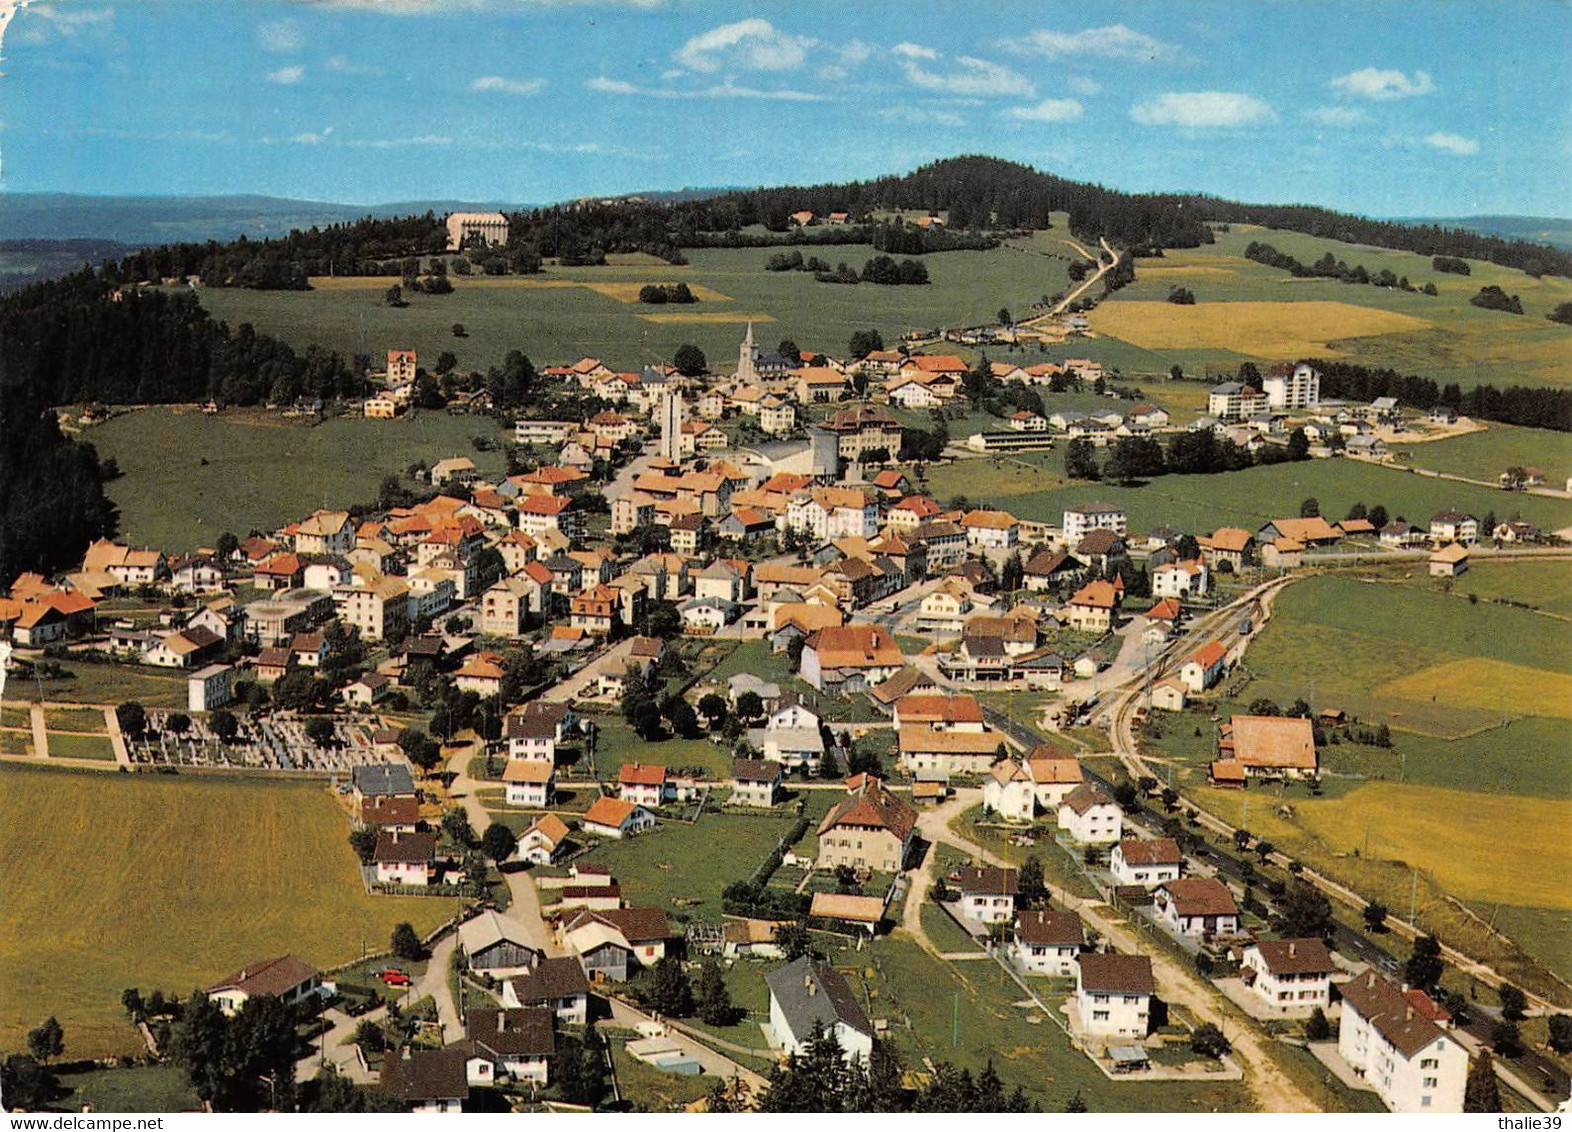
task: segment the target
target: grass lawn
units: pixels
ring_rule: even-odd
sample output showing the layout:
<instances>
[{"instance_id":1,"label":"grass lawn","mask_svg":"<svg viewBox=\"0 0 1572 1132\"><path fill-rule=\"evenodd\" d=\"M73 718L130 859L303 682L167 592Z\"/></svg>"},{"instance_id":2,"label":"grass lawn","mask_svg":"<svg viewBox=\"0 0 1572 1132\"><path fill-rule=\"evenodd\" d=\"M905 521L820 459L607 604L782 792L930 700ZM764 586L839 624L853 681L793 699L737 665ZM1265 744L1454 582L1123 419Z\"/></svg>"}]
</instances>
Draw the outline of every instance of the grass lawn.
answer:
<instances>
[{"instance_id":1,"label":"grass lawn","mask_svg":"<svg viewBox=\"0 0 1572 1132\"><path fill-rule=\"evenodd\" d=\"M1510 466L1534 466L1545 472L1549 486L1561 486L1572 472L1572 437L1555 431L1489 423L1484 430L1445 439L1410 444L1396 443L1390 445L1393 451L1405 455L1412 466L1493 482ZM1510 507L1498 507L1498 514L1508 515Z\"/></svg>"},{"instance_id":2,"label":"grass lawn","mask_svg":"<svg viewBox=\"0 0 1572 1132\"><path fill-rule=\"evenodd\" d=\"M717 924L722 919L721 892L728 884L748 877L796 820L794 815L751 816L708 812L695 824L663 821L656 831L620 841L606 841L592 852L590 859L609 866L621 886L626 900L632 906L657 906Z\"/></svg>"},{"instance_id":3,"label":"grass lawn","mask_svg":"<svg viewBox=\"0 0 1572 1132\"><path fill-rule=\"evenodd\" d=\"M234 326L245 320L301 349L313 342L351 358L368 341L373 351L401 344L426 357L451 349L463 369L500 365L505 351L524 344L537 365L595 354L615 368L634 369L652 356L669 358L680 344L693 343L728 370L750 315L756 321L755 334L767 350L783 338L840 355L854 330L877 327L889 343L909 328L990 322L1001 307L1022 312L1030 302L1065 289L1065 261L1008 250L933 253L922 257L933 281L928 286L820 285L809 273L762 270L775 248L749 249L688 249L685 268L663 264L550 269L537 276L488 279L451 276L456 291L446 296L411 295L405 309L388 308L383 301L387 280L337 280L307 292L258 292L239 289L203 289L198 295L208 312ZM716 292L688 311L653 310L634 301L638 285L680 281ZM823 258L858 268L877 251L866 245L813 250ZM453 338L451 325L463 322L468 337Z\"/></svg>"},{"instance_id":4,"label":"grass lawn","mask_svg":"<svg viewBox=\"0 0 1572 1132\"><path fill-rule=\"evenodd\" d=\"M159 674L140 666L67 659L62 666L73 675L69 678L43 680L43 699L50 701L113 705L129 700L135 700L148 707L186 707L188 701L186 678ZM38 697L38 683L30 681L13 685L20 694L35 701Z\"/></svg>"},{"instance_id":5,"label":"grass lawn","mask_svg":"<svg viewBox=\"0 0 1572 1132\"><path fill-rule=\"evenodd\" d=\"M1020 1085L1046 1112L1059 1112L1078 1090L1091 1111L1243 1110L1248 1103L1248 1093L1237 1083L1197 1084L1136 1084L1111 1082L1071 1045L1063 1030L1035 1009L1015 1005L1024 999L1019 987L990 962L951 963L931 957L910 940L896 936L876 942L872 950L872 967L866 954L847 956L856 967L852 986L863 986L870 1016L890 1019L890 1035L911 1068L918 1069L924 1056L980 1071L991 1058L1007 1089Z\"/></svg>"},{"instance_id":6,"label":"grass lawn","mask_svg":"<svg viewBox=\"0 0 1572 1132\"><path fill-rule=\"evenodd\" d=\"M1035 482L1029 473L1001 473L1001 486L1021 488L996 500L1019 518L1058 524L1066 507L1096 500L1125 507L1131 531L1141 532L1165 524L1203 533L1225 525L1256 529L1272 517L1298 516L1301 500L1316 497L1325 516L1342 518L1354 502L1385 505L1390 514L1423 523L1436 511L1454 507L1480 517L1492 509L1505 516L1508 504L1526 519L1550 531L1572 523L1572 502L1540 496L1508 495L1493 488L1414 475L1407 472L1355 461L1328 458L1213 475L1175 475L1159 477L1140 487L1100 483L1062 484L1057 477ZM947 467L929 471L929 481L942 498L952 489L939 477ZM1046 467L1062 470L1062 455L1050 454Z\"/></svg>"},{"instance_id":7,"label":"grass lawn","mask_svg":"<svg viewBox=\"0 0 1572 1132\"><path fill-rule=\"evenodd\" d=\"M94 444L103 458L114 457L125 474L108 485L109 494L121 511L121 537L128 542L178 552L213 543L223 531L269 530L324 506L341 508L375 498L381 479L417 461L467 455L486 476L504 471L501 451L476 452L470 438L503 436L491 418L420 412L392 422L337 417L313 426L254 411L207 416L195 408L159 407L124 414L87 431L82 438Z\"/></svg>"},{"instance_id":8,"label":"grass lawn","mask_svg":"<svg viewBox=\"0 0 1572 1132\"><path fill-rule=\"evenodd\" d=\"M624 1099L650 1112L683 1111L688 1104L708 1095L721 1079L705 1075L686 1075L662 1071L629 1055L624 1048L625 1042L613 1039L610 1046L619 1091Z\"/></svg>"},{"instance_id":9,"label":"grass lawn","mask_svg":"<svg viewBox=\"0 0 1572 1132\"><path fill-rule=\"evenodd\" d=\"M1564 717L1567 708L1553 696L1535 696L1536 690L1563 686L1572 667L1572 624L1486 601L1474 604L1420 583L1406 585L1371 583L1342 575L1306 579L1289 587L1277 600L1274 616L1250 650L1246 662L1258 677L1248 685L1247 698L1265 695L1286 704L1303 695L1318 709L1334 705L1370 721L1385 721L1395 728L1448 739L1525 715ZM1542 751L1502 751L1506 767L1517 763L1528 775L1543 776ZM1525 790L1507 777L1500 786L1508 791Z\"/></svg>"},{"instance_id":10,"label":"grass lawn","mask_svg":"<svg viewBox=\"0 0 1572 1132\"><path fill-rule=\"evenodd\" d=\"M1509 601L1564 616L1572 616L1572 573L1563 561L1506 560L1482 561L1460 577L1451 580L1452 592L1465 595L1477 595L1480 600ZM1434 584L1416 576L1411 582L1417 589L1432 589Z\"/></svg>"},{"instance_id":11,"label":"grass lawn","mask_svg":"<svg viewBox=\"0 0 1572 1132\"><path fill-rule=\"evenodd\" d=\"M633 762L662 765L675 772L683 768L701 768L712 779L730 778L732 759L729 747L715 743L706 738L688 740L674 737L658 742L647 742L639 737L620 715L600 715L594 717L597 727L595 763L601 779L614 780L622 764Z\"/></svg>"},{"instance_id":12,"label":"grass lawn","mask_svg":"<svg viewBox=\"0 0 1572 1132\"><path fill-rule=\"evenodd\" d=\"M1540 908L1473 902L1474 910L1520 944L1562 978L1572 982L1572 913L1563 908Z\"/></svg>"},{"instance_id":13,"label":"grass lawn","mask_svg":"<svg viewBox=\"0 0 1572 1132\"><path fill-rule=\"evenodd\" d=\"M49 731L47 738L51 757L105 760L113 761L115 757L113 747L107 735L63 734Z\"/></svg>"},{"instance_id":14,"label":"grass lawn","mask_svg":"<svg viewBox=\"0 0 1572 1132\"><path fill-rule=\"evenodd\" d=\"M44 710L47 729L96 734L107 734L107 727L103 711L95 709L66 709L50 708Z\"/></svg>"},{"instance_id":15,"label":"grass lawn","mask_svg":"<svg viewBox=\"0 0 1572 1132\"><path fill-rule=\"evenodd\" d=\"M955 922L953 918L935 903L930 901L920 909L920 918L922 925L930 940L943 952L976 952L981 950L976 941Z\"/></svg>"},{"instance_id":16,"label":"grass lawn","mask_svg":"<svg viewBox=\"0 0 1572 1132\"><path fill-rule=\"evenodd\" d=\"M60 1075L61 1084L71 1092L63 1103L79 1110L86 1106L97 1113L198 1111L201 1102L189 1084L184 1071L174 1064L96 1070Z\"/></svg>"},{"instance_id":17,"label":"grass lawn","mask_svg":"<svg viewBox=\"0 0 1572 1132\"><path fill-rule=\"evenodd\" d=\"M73 774L9 765L0 770L0 897L0 952L10 957L0 968L0 1048L17 1049L25 1031L51 1012L61 1019L74 1058L133 1052L140 1047L119 1006L120 989L131 986L184 994L251 960L289 952L322 967L358 954L362 946L381 947L395 923L408 919L423 933L452 912L452 902L435 899L375 897L363 893L342 812L319 786L241 780Z\"/></svg>"}]
</instances>

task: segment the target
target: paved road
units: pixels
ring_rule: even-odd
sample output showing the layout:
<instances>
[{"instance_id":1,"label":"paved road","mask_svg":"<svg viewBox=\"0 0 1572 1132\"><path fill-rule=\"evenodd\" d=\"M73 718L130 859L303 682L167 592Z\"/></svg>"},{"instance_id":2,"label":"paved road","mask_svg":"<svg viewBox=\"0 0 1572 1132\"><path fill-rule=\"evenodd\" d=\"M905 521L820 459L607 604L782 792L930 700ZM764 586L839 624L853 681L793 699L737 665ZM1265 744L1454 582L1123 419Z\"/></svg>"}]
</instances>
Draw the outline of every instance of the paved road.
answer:
<instances>
[{"instance_id":1,"label":"paved road","mask_svg":"<svg viewBox=\"0 0 1572 1132\"><path fill-rule=\"evenodd\" d=\"M332 1027L317 1039L315 1049L296 1063L295 1077L298 1082L313 1079L321 1070L324 1062L332 1066L343 1076L363 1085L376 1085L379 1077L364 1068L350 1040L361 1021L380 1021L386 1016L386 1007L379 1007L359 1017L352 1017L337 1009L329 1009L323 1017L332 1023Z\"/></svg>"}]
</instances>

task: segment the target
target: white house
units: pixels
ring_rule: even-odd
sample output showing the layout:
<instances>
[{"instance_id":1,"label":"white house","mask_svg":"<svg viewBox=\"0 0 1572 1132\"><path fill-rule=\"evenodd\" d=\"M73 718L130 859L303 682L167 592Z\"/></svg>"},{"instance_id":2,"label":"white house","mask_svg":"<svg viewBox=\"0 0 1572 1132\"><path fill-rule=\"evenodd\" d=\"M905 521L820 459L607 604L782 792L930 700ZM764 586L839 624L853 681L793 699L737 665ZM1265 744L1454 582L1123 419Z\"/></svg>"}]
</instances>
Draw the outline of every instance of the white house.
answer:
<instances>
[{"instance_id":1,"label":"white house","mask_svg":"<svg viewBox=\"0 0 1572 1132\"><path fill-rule=\"evenodd\" d=\"M534 808L544 808L550 805L554 794L555 768L553 763L529 759L510 759L504 769L503 776L506 803L511 806Z\"/></svg>"},{"instance_id":2,"label":"white house","mask_svg":"<svg viewBox=\"0 0 1572 1132\"><path fill-rule=\"evenodd\" d=\"M847 1060L870 1058L873 1044L873 1027L847 980L832 966L804 956L771 972L766 978L770 994L770 1027L781 1052L787 1055L804 1051L816 1026L837 1038Z\"/></svg>"},{"instance_id":3,"label":"white house","mask_svg":"<svg viewBox=\"0 0 1572 1132\"><path fill-rule=\"evenodd\" d=\"M300 1002L321 991L321 976L317 970L294 956L285 955L249 964L207 990L207 994L226 1015L235 1015L249 998L266 996L275 997L287 1003Z\"/></svg>"},{"instance_id":4,"label":"white house","mask_svg":"<svg viewBox=\"0 0 1572 1132\"><path fill-rule=\"evenodd\" d=\"M643 806L604 796L595 801L583 815L582 827L586 833L613 839L617 839L652 828L657 822L656 816Z\"/></svg>"},{"instance_id":5,"label":"white house","mask_svg":"<svg viewBox=\"0 0 1572 1132\"><path fill-rule=\"evenodd\" d=\"M548 1064L554 1053L554 1015L551 1010L535 1007L513 1008L472 1008L466 1013L467 1081L472 1086L493 1085L499 1075L506 1074L516 1081L541 1086L548 1084Z\"/></svg>"},{"instance_id":6,"label":"white house","mask_svg":"<svg viewBox=\"0 0 1572 1132\"><path fill-rule=\"evenodd\" d=\"M1090 844L1111 843L1120 841L1122 832L1122 814L1118 806L1095 786L1083 783L1061 801L1057 811L1057 828L1067 831L1074 842Z\"/></svg>"},{"instance_id":7,"label":"white house","mask_svg":"<svg viewBox=\"0 0 1572 1132\"><path fill-rule=\"evenodd\" d=\"M1232 893L1225 884L1213 878L1194 877L1171 880L1158 885L1154 894L1155 918L1176 936L1195 938L1212 935L1227 936L1237 934L1239 927L1239 912Z\"/></svg>"},{"instance_id":8,"label":"white house","mask_svg":"<svg viewBox=\"0 0 1572 1132\"><path fill-rule=\"evenodd\" d=\"M1085 944L1084 928L1077 913L1032 910L1017 912L1014 941L1011 946L1014 958L1028 972L1068 978L1076 975L1081 951Z\"/></svg>"},{"instance_id":9,"label":"white house","mask_svg":"<svg viewBox=\"0 0 1572 1132\"><path fill-rule=\"evenodd\" d=\"M188 710L192 712L208 712L229 703L232 699L233 666L214 663L199 670L188 676Z\"/></svg>"},{"instance_id":10,"label":"white house","mask_svg":"<svg viewBox=\"0 0 1572 1132\"><path fill-rule=\"evenodd\" d=\"M1150 958L1146 956L1090 953L1079 956L1077 966L1076 1012L1082 1035L1095 1039L1122 1038L1144 1039L1148 1033L1150 1020L1150 1000L1155 988Z\"/></svg>"},{"instance_id":11,"label":"white house","mask_svg":"<svg viewBox=\"0 0 1572 1132\"><path fill-rule=\"evenodd\" d=\"M1014 918L1016 897L1018 889L1018 875L1015 869L984 867L967 867L961 869L959 879L955 882L960 894L959 906L961 915L965 918L983 924L1007 923Z\"/></svg>"},{"instance_id":12,"label":"white house","mask_svg":"<svg viewBox=\"0 0 1572 1132\"><path fill-rule=\"evenodd\" d=\"M1175 838L1159 838L1150 840L1125 839L1110 852L1110 869L1116 882L1122 885L1139 885L1150 888L1162 883L1179 879L1184 858Z\"/></svg>"},{"instance_id":13,"label":"white house","mask_svg":"<svg viewBox=\"0 0 1572 1132\"><path fill-rule=\"evenodd\" d=\"M396 830L380 832L373 852L376 880L380 883L425 886L432 882L435 869L436 835L428 832L402 833Z\"/></svg>"},{"instance_id":14,"label":"white house","mask_svg":"<svg viewBox=\"0 0 1572 1132\"><path fill-rule=\"evenodd\" d=\"M519 835L514 856L519 860L542 865L552 864L562 852L569 832L565 823L554 814L545 814Z\"/></svg>"},{"instance_id":15,"label":"white house","mask_svg":"<svg viewBox=\"0 0 1572 1132\"><path fill-rule=\"evenodd\" d=\"M1269 369L1262 383L1268 406L1274 409L1304 409L1318 405L1320 401L1320 373L1308 364L1301 362L1296 365L1280 364Z\"/></svg>"},{"instance_id":16,"label":"white house","mask_svg":"<svg viewBox=\"0 0 1572 1132\"><path fill-rule=\"evenodd\" d=\"M1370 1082L1390 1110L1404 1113L1461 1112L1469 1063L1468 1052L1426 1014L1427 998L1420 1002L1368 969L1340 987L1343 999L1338 1051L1355 1072Z\"/></svg>"},{"instance_id":17,"label":"white house","mask_svg":"<svg viewBox=\"0 0 1572 1132\"><path fill-rule=\"evenodd\" d=\"M1245 947L1240 964L1242 977L1267 1009L1284 1017L1307 1016L1316 1008L1326 1009L1329 1005L1330 978L1336 968L1325 942L1320 939L1260 940Z\"/></svg>"},{"instance_id":18,"label":"white house","mask_svg":"<svg viewBox=\"0 0 1572 1132\"><path fill-rule=\"evenodd\" d=\"M1090 503L1068 508L1063 512L1062 525L1062 537L1068 545L1073 546L1079 543L1086 535L1095 530L1108 530L1123 538L1127 533L1127 516L1123 508L1103 503Z\"/></svg>"},{"instance_id":19,"label":"white house","mask_svg":"<svg viewBox=\"0 0 1572 1132\"><path fill-rule=\"evenodd\" d=\"M1209 570L1204 563L1197 561L1170 562L1153 570L1151 576L1152 595L1156 597L1201 597L1209 591Z\"/></svg>"},{"instance_id":20,"label":"white house","mask_svg":"<svg viewBox=\"0 0 1572 1132\"><path fill-rule=\"evenodd\" d=\"M1219 642L1213 641L1203 646L1188 658L1180 668L1179 680L1189 692L1198 694L1216 684L1226 672L1227 649Z\"/></svg>"}]
</instances>

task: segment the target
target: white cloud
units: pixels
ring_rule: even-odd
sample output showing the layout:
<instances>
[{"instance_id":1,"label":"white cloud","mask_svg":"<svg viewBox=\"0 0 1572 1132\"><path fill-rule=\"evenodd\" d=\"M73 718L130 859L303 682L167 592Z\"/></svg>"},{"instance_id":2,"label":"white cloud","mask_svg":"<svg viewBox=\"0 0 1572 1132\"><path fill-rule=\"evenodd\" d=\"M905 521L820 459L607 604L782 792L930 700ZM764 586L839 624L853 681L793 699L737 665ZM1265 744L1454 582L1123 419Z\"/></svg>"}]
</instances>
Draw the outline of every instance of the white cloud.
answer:
<instances>
[{"instance_id":1,"label":"white cloud","mask_svg":"<svg viewBox=\"0 0 1572 1132\"><path fill-rule=\"evenodd\" d=\"M927 69L924 62L939 62L943 56L936 50L909 42L897 45L893 50L908 83L923 90L961 96L1028 96L1034 93L1033 84L1024 76L1000 64L970 56L956 56L953 68L943 72Z\"/></svg>"},{"instance_id":2,"label":"white cloud","mask_svg":"<svg viewBox=\"0 0 1572 1132\"><path fill-rule=\"evenodd\" d=\"M497 92L520 96L531 96L540 92L546 85L546 80L541 78L526 80L516 80L494 75L478 77L471 82L469 89L475 92Z\"/></svg>"},{"instance_id":3,"label":"white cloud","mask_svg":"<svg viewBox=\"0 0 1572 1132\"><path fill-rule=\"evenodd\" d=\"M115 13L111 8L86 8L75 6L63 8L53 3L31 3L27 0L8 0L0 5L0 38L4 37L5 27L24 7L30 15L38 18L27 20L17 34L22 42L32 45L41 45L55 38L73 39L82 31L100 29L113 21Z\"/></svg>"},{"instance_id":4,"label":"white cloud","mask_svg":"<svg viewBox=\"0 0 1572 1132\"><path fill-rule=\"evenodd\" d=\"M960 114L954 111L927 107L895 106L876 111L879 117L887 121L913 124L958 127L966 125L966 119Z\"/></svg>"},{"instance_id":5,"label":"white cloud","mask_svg":"<svg viewBox=\"0 0 1572 1132\"><path fill-rule=\"evenodd\" d=\"M1319 106L1302 111L1301 117L1321 125L1331 127L1348 127L1360 124L1368 120L1368 114L1360 107L1337 106Z\"/></svg>"},{"instance_id":6,"label":"white cloud","mask_svg":"<svg viewBox=\"0 0 1572 1132\"><path fill-rule=\"evenodd\" d=\"M306 131L286 139L294 144L313 145L319 144L326 139L327 135L331 133L331 128L323 132Z\"/></svg>"},{"instance_id":7,"label":"white cloud","mask_svg":"<svg viewBox=\"0 0 1572 1132\"><path fill-rule=\"evenodd\" d=\"M293 65L272 71L267 73L266 77L268 81L279 85L293 85L298 83L303 79L306 69L304 65Z\"/></svg>"},{"instance_id":8,"label":"white cloud","mask_svg":"<svg viewBox=\"0 0 1572 1132\"><path fill-rule=\"evenodd\" d=\"M378 74L377 68L367 65L354 63L345 55L340 54L329 57L323 65L328 71L339 74L355 76L368 76Z\"/></svg>"},{"instance_id":9,"label":"white cloud","mask_svg":"<svg viewBox=\"0 0 1572 1132\"><path fill-rule=\"evenodd\" d=\"M1145 125L1169 125L1190 128L1234 127L1254 125L1276 120L1276 114L1268 104L1251 96L1240 93L1217 91L1167 92L1152 101L1137 104L1131 108L1130 115L1135 122Z\"/></svg>"},{"instance_id":10,"label":"white cloud","mask_svg":"<svg viewBox=\"0 0 1572 1132\"><path fill-rule=\"evenodd\" d=\"M1022 36L999 40L999 48L1021 55L1038 55L1051 58L1075 56L1134 62L1148 62L1173 55L1175 48L1145 33L1135 31L1122 23L1072 32L1064 32L1047 29L1035 29Z\"/></svg>"},{"instance_id":11,"label":"white cloud","mask_svg":"<svg viewBox=\"0 0 1572 1132\"><path fill-rule=\"evenodd\" d=\"M349 148L380 150L413 147L436 147L453 145L454 139L449 136L428 134L409 137L365 140L357 140L346 143Z\"/></svg>"},{"instance_id":12,"label":"white cloud","mask_svg":"<svg viewBox=\"0 0 1572 1132\"><path fill-rule=\"evenodd\" d=\"M734 99L803 102L819 102L828 100L826 95L790 89L760 89L736 85L729 80L709 87L696 89L656 88L644 87L622 80L600 76L586 81L585 88L600 93L619 95L631 95L668 100Z\"/></svg>"},{"instance_id":13,"label":"white cloud","mask_svg":"<svg viewBox=\"0 0 1572 1132\"><path fill-rule=\"evenodd\" d=\"M1079 119L1083 113L1083 105L1075 99L1048 99L1032 106L1020 106L1011 108L1006 112L1007 116L1018 120L1049 123L1069 121Z\"/></svg>"},{"instance_id":14,"label":"white cloud","mask_svg":"<svg viewBox=\"0 0 1572 1132\"><path fill-rule=\"evenodd\" d=\"M286 19L264 23L259 26L257 32L258 43L264 51L279 54L292 54L301 50L304 40L298 25L294 21Z\"/></svg>"},{"instance_id":15,"label":"white cloud","mask_svg":"<svg viewBox=\"0 0 1572 1132\"><path fill-rule=\"evenodd\" d=\"M1433 148L1459 156L1472 156L1479 152L1479 144L1477 140L1446 132L1435 132L1425 137L1425 143Z\"/></svg>"},{"instance_id":16,"label":"white cloud","mask_svg":"<svg viewBox=\"0 0 1572 1132\"><path fill-rule=\"evenodd\" d=\"M1367 67L1329 80L1330 86L1341 94L1378 101L1388 101L1429 94L1435 89L1431 74L1417 69L1412 78L1399 70Z\"/></svg>"},{"instance_id":17,"label":"white cloud","mask_svg":"<svg viewBox=\"0 0 1572 1132\"><path fill-rule=\"evenodd\" d=\"M809 50L817 44L816 40L778 30L766 20L755 17L719 26L691 38L673 54L673 59L683 67L699 73L711 74L724 70L778 72L799 69L807 59Z\"/></svg>"},{"instance_id":18,"label":"white cloud","mask_svg":"<svg viewBox=\"0 0 1572 1132\"><path fill-rule=\"evenodd\" d=\"M1071 75L1065 81L1065 86L1071 93L1083 96L1093 96L1099 94L1103 89L1102 85L1095 80L1085 76Z\"/></svg>"}]
</instances>

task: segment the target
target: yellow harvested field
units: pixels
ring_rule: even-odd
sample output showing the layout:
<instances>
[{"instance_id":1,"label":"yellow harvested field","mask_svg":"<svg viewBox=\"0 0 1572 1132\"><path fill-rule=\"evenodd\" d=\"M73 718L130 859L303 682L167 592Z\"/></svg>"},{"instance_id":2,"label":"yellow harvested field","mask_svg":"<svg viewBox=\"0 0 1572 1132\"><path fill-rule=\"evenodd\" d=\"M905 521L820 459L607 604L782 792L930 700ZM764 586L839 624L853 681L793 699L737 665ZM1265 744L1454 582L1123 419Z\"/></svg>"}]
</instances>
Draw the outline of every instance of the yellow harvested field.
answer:
<instances>
[{"instance_id":1,"label":"yellow harvested field","mask_svg":"<svg viewBox=\"0 0 1572 1132\"><path fill-rule=\"evenodd\" d=\"M768 323L776 321L773 316L762 312L664 312L656 314L642 314L637 317L645 321L656 323L706 323L717 324Z\"/></svg>"},{"instance_id":2,"label":"yellow harvested field","mask_svg":"<svg viewBox=\"0 0 1572 1132\"><path fill-rule=\"evenodd\" d=\"M1148 267L1143 265L1139 269L1139 278L1166 278L1170 277L1199 278L1232 278L1235 273L1229 268L1209 265Z\"/></svg>"},{"instance_id":3,"label":"yellow harvested field","mask_svg":"<svg viewBox=\"0 0 1572 1132\"><path fill-rule=\"evenodd\" d=\"M1159 301L1106 302L1090 314L1092 329L1147 349L1220 349L1260 357L1290 357L1311 353L1336 353L1328 344L1338 340L1426 330L1433 325L1427 321L1402 314L1333 301L1289 302L1254 301L1206 303L1185 306Z\"/></svg>"},{"instance_id":4,"label":"yellow harvested field","mask_svg":"<svg viewBox=\"0 0 1572 1132\"><path fill-rule=\"evenodd\" d=\"M623 303L636 303L641 288L652 285L672 286L672 281L643 280L631 282L584 282L580 284L604 296ZM699 299L706 302L724 302L731 301L731 297L712 289L701 285L689 285L692 293Z\"/></svg>"},{"instance_id":5,"label":"yellow harvested field","mask_svg":"<svg viewBox=\"0 0 1572 1132\"><path fill-rule=\"evenodd\" d=\"M1371 858L1403 861L1428 873L1448 892L1465 901L1482 901L1561 909L1572 908L1572 894L1564 880L1572 871L1572 842L1562 834L1572 823L1572 801L1505 795L1491 795L1393 783L1371 783L1339 799L1296 803L1295 808L1303 825L1336 853L1363 847L1368 828Z\"/></svg>"},{"instance_id":6,"label":"yellow harvested field","mask_svg":"<svg viewBox=\"0 0 1572 1132\"><path fill-rule=\"evenodd\" d=\"M1426 703L1434 701L1457 707L1556 718L1572 718L1572 675L1478 657L1472 657L1432 666L1387 682L1377 689L1377 695L1384 699Z\"/></svg>"}]
</instances>

